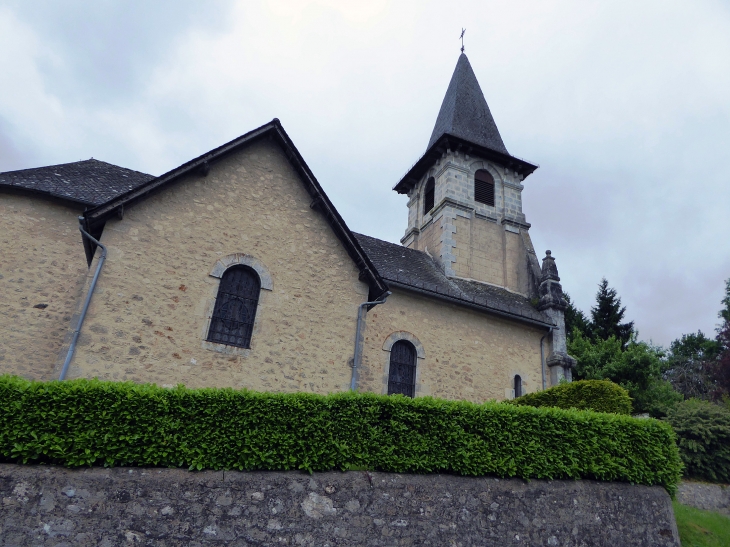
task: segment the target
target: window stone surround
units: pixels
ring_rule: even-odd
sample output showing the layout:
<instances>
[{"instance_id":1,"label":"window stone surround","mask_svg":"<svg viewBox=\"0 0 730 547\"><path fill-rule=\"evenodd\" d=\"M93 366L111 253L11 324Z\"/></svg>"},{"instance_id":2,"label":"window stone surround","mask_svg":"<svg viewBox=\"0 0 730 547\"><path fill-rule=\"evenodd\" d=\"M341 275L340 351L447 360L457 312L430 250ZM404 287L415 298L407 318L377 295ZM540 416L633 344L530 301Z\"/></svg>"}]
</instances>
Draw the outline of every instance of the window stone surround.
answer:
<instances>
[{"instance_id":1,"label":"window stone surround","mask_svg":"<svg viewBox=\"0 0 730 547\"><path fill-rule=\"evenodd\" d=\"M409 332L405 331L397 331L390 334L385 340L382 347L383 351L383 367L384 372L383 379L383 387L382 394L388 395L388 387L391 349L396 342L403 340L412 343L416 350L416 354L417 358L414 397L422 396L428 393L421 384L420 379L426 365L426 356L424 346L416 336Z\"/></svg>"}]
</instances>

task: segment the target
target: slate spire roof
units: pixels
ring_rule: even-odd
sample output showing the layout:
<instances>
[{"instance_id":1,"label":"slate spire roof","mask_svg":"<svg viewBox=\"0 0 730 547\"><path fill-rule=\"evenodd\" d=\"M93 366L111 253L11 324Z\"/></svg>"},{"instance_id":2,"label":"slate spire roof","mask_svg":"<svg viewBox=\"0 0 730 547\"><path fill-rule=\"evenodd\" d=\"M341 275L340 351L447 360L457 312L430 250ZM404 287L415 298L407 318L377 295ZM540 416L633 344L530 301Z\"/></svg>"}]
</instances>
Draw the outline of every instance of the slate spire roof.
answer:
<instances>
[{"instance_id":1,"label":"slate spire roof","mask_svg":"<svg viewBox=\"0 0 730 547\"><path fill-rule=\"evenodd\" d=\"M437 120L428 145L429 149L444 133L454 136L503 154L508 154L499 132L473 70L466 55L462 53L459 58L438 115Z\"/></svg>"}]
</instances>

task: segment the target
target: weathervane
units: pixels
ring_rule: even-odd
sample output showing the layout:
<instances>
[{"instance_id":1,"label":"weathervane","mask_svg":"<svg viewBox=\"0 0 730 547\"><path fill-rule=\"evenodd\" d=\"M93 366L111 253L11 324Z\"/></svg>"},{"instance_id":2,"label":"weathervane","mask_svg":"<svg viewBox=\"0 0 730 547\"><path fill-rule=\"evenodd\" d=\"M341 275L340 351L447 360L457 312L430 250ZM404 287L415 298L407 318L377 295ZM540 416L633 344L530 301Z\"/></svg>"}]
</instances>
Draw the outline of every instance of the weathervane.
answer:
<instances>
[{"instance_id":1,"label":"weathervane","mask_svg":"<svg viewBox=\"0 0 730 547\"><path fill-rule=\"evenodd\" d=\"M464 46L463 42L464 38L465 30L463 27L461 33L460 38L462 43L461 47L461 51L463 54L464 50Z\"/></svg>"}]
</instances>

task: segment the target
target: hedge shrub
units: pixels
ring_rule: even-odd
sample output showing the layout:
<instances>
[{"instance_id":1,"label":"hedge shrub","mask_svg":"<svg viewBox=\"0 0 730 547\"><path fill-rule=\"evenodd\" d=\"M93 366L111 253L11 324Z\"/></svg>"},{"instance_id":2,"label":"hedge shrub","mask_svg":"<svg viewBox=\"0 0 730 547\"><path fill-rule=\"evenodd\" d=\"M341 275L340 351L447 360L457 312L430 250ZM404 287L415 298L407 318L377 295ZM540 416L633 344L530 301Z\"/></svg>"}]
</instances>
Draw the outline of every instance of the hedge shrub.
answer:
<instances>
[{"instance_id":1,"label":"hedge shrub","mask_svg":"<svg viewBox=\"0 0 730 547\"><path fill-rule=\"evenodd\" d=\"M679 452L685 466L686 476L717 482L730 483L730 410L720 405L696 399L691 399L678 404L670 410L665 420L671 424L678 438Z\"/></svg>"},{"instance_id":2,"label":"hedge shrub","mask_svg":"<svg viewBox=\"0 0 730 547\"><path fill-rule=\"evenodd\" d=\"M422 473L448 472L463 475L554 479L585 478L662 485L673 493L682 468L670 426L658 421L581 411L510 406L492 402L483 404L427 398L348 393L323 396L303 393L276 394L226 389L167 389L149 385L82 380L42 383L0 376L0 459L21 462L52 462L69 466L102 465L106 466L133 465L250 470L301 470L314 471L358 469Z\"/></svg>"},{"instance_id":3,"label":"hedge shrub","mask_svg":"<svg viewBox=\"0 0 730 547\"><path fill-rule=\"evenodd\" d=\"M583 380L557 385L546 390L528 394L510 401L509 404L537 407L553 407L566 409L573 408L580 410L591 410L597 412L612 413L630 415L632 411L631 399L626 389L608 380Z\"/></svg>"}]
</instances>

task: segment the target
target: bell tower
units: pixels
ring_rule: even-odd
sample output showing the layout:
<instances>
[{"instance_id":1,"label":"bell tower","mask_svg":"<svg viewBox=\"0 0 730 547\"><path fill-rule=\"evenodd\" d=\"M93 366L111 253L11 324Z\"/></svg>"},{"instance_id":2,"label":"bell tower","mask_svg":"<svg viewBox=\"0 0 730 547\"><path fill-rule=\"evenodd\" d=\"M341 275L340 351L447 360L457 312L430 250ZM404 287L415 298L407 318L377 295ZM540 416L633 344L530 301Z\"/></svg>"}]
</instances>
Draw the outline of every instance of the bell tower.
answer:
<instances>
[{"instance_id":1,"label":"bell tower","mask_svg":"<svg viewBox=\"0 0 730 547\"><path fill-rule=\"evenodd\" d=\"M463 52L459 58L438 115L426 152L393 189L399 193L408 195L408 227L400 243L408 247L428 252L440 265L446 275L495 285L531 298L537 297L541 276L541 268L528 233L530 226L522 210L523 181L538 167L510 154L507 150L467 57Z\"/></svg>"}]
</instances>

